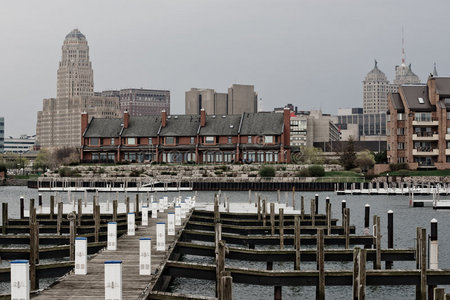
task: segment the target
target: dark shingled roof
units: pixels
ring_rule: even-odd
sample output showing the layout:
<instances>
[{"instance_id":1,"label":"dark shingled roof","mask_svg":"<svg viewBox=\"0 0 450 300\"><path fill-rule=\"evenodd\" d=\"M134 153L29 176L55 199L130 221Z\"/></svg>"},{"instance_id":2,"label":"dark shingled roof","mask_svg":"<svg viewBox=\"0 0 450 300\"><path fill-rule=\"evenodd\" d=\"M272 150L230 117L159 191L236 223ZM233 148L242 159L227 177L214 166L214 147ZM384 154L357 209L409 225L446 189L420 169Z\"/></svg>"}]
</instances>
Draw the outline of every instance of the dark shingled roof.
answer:
<instances>
[{"instance_id":1,"label":"dark shingled roof","mask_svg":"<svg viewBox=\"0 0 450 300\"><path fill-rule=\"evenodd\" d=\"M392 93L391 95L390 93L391 100L394 108L399 112L404 112L404 107L399 93Z\"/></svg>"},{"instance_id":2,"label":"dark shingled roof","mask_svg":"<svg viewBox=\"0 0 450 300\"><path fill-rule=\"evenodd\" d=\"M240 135L277 135L282 133L283 129L284 113L275 113L271 112L265 113L244 113L243 121Z\"/></svg>"},{"instance_id":3,"label":"dark shingled roof","mask_svg":"<svg viewBox=\"0 0 450 300\"><path fill-rule=\"evenodd\" d=\"M127 137L156 137L159 129L161 125L161 116L130 116L128 128L124 129L122 136Z\"/></svg>"},{"instance_id":4,"label":"dark shingled roof","mask_svg":"<svg viewBox=\"0 0 450 300\"><path fill-rule=\"evenodd\" d=\"M237 135L238 133L241 117L241 115L226 115L224 118L221 114L214 117L212 116L206 116L206 125L200 129L200 136L215 135L223 135L221 136L230 135Z\"/></svg>"},{"instance_id":5,"label":"dark shingled roof","mask_svg":"<svg viewBox=\"0 0 450 300\"><path fill-rule=\"evenodd\" d=\"M160 136L196 136L197 134L198 128L200 124L200 116L196 115L171 115L167 120L166 128L161 128Z\"/></svg>"},{"instance_id":6,"label":"dark shingled roof","mask_svg":"<svg viewBox=\"0 0 450 300\"><path fill-rule=\"evenodd\" d=\"M410 110L415 111L432 111L436 108L430 104L428 97L428 89L426 85L402 85L401 87L405 96L406 104ZM418 99L419 97L423 99L424 103L419 103Z\"/></svg>"},{"instance_id":7,"label":"dark shingled roof","mask_svg":"<svg viewBox=\"0 0 450 300\"><path fill-rule=\"evenodd\" d=\"M90 123L85 135L86 138L93 137L118 137L121 129L121 125L124 119L117 119L97 118L93 118Z\"/></svg>"},{"instance_id":8,"label":"dark shingled roof","mask_svg":"<svg viewBox=\"0 0 450 300\"><path fill-rule=\"evenodd\" d=\"M436 83L436 90L437 94L442 95L450 95L450 77L435 77L434 79Z\"/></svg>"}]
</instances>

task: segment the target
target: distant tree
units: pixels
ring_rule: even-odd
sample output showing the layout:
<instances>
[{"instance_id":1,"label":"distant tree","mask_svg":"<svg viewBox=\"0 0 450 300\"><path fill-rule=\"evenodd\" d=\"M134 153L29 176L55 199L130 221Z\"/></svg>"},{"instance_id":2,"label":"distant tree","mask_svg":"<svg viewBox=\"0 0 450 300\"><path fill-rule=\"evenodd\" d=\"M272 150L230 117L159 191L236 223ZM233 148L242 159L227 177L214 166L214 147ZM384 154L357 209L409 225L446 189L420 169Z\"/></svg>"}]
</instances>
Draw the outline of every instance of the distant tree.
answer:
<instances>
[{"instance_id":1,"label":"distant tree","mask_svg":"<svg viewBox=\"0 0 450 300\"><path fill-rule=\"evenodd\" d=\"M291 157L291 161L296 164L323 164L324 160L322 154L323 151L319 148L301 146L299 152L292 153Z\"/></svg>"},{"instance_id":2,"label":"distant tree","mask_svg":"<svg viewBox=\"0 0 450 300\"><path fill-rule=\"evenodd\" d=\"M49 157L49 167L53 168L57 168L61 166L62 165L71 165L76 164L80 162L80 156L79 152L76 148L72 147L65 147L54 150Z\"/></svg>"},{"instance_id":3,"label":"distant tree","mask_svg":"<svg viewBox=\"0 0 450 300\"><path fill-rule=\"evenodd\" d=\"M355 162L356 158L356 153L354 147L354 140L352 136L350 136L346 145L343 150L343 151L340 156L340 162L342 166L343 166L345 170L349 170L355 168L356 166Z\"/></svg>"},{"instance_id":4,"label":"distant tree","mask_svg":"<svg viewBox=\"0 0 450 300\"><path fill-rule=\"evenodd\" d=\"M366 171L374 165L375 163L374 155L368 150L364 150L364 151L358 153L357 156L356 160L356 164L361 170Z\"/></svg>"},{"instance_id":5,"label":"distant tree","mask_svg":"<svg viewBox=\"0 0 450 300\"><path fill-rule=\"evenodd\" d=\"M259 176L262 177L274 177L275 175L275 169L273 167L269 166L262 166L259 171Z\"/></svg>"},{"instance_id":6,"label":"distant tree","mask_svg":"<svg viewBox=\"0 0 450 300\"><path fill-rule=\"evenodd\" d=\"M50 154L48 150L44 149L41 149L38 153L33 165L33 167L37 170L42 169L44 172L49 166Z\"/></svg>"},{"instance_id":7,"label":"distant tree","mask_svg":"<svg viewBox=\"0 0 450 300\"><path fill-rule=\"evenodd\" d=\"M381 152L376 153L372 154L374 155L375 163L378 164L386 164L388 162L387 159L387 152L386 150Z\"/></svg>"}]
</instances>

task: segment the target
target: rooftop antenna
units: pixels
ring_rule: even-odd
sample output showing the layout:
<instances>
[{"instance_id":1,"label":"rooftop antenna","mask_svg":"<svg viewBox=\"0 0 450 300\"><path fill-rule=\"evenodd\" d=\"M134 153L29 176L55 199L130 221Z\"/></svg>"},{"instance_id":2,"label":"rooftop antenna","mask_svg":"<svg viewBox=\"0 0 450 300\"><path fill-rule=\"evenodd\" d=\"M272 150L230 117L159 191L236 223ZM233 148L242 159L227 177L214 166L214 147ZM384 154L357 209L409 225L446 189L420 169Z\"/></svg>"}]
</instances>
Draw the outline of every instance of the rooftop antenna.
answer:
<instances>
[{"instance_id":1,"label":"rooftop antenna","mask_svg":"<svg viewBox=\"0 0 450 300\"><path fill-rule=\"evenodd\" d=\"M402 25L402 64L405 64L405 57L404 42L404 29Z\"/></svg>"}]
</instances>

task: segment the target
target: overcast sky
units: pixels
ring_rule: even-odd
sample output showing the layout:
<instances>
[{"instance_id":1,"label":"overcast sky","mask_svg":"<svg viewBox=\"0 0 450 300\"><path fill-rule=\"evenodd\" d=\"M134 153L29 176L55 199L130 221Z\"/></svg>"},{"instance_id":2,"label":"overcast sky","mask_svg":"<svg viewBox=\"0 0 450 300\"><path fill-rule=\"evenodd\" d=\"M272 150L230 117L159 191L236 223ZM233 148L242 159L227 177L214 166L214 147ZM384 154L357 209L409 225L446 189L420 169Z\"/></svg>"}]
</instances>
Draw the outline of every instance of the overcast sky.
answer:
<instances>
[{"instance_id":1,"label":"overcast sky","mask_svg":"<svg viewBox=\"0 0 450 300\"><path fill-rule=\"evenodd\" d=\"M125 88L142 88L167 89L171 91L171 113L184 113L184 92L192 87L213 88L222 93L233 83L253 84L263 102L264 111L293 102L300 110L321 109L325 113L336 114L338 107L362 107L362 80L373 67L373 60L377 58L379 68L393 81L394 66L401 63L401 34L403 25L405 33L406 60L422 81L426 80L436 61L439 75L450 75L450 17L450 1L382 0L296 0L290 1L236 0L184 0L104 1L82 0L27 1L1 0L0 5L0 115L5 117L5 135L35 134L36 114L42 107L42 98L56 97L56 74L64 36L76 27L87 37L94 74L94 91Z\"/></svg>"}]
</instances>

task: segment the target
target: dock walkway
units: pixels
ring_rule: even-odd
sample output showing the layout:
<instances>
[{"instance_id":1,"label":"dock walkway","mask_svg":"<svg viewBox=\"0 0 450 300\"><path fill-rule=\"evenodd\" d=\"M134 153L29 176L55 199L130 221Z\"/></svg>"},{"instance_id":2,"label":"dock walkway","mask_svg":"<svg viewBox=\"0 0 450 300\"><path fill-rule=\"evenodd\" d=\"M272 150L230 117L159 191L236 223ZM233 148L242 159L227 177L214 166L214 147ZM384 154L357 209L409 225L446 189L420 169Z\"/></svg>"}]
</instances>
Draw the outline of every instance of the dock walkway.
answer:
<instances>
[{"instance_id":1,"label":"dock walkway","mask_svg":"<svg viewBox=\"0 0 450 300\"><path fill-rule=\"evenodd\" d=\"M124 235L117 240L117 251L109 251L105 249L88 261L88 275L76 275L72 272L63 277L56 283L49 288L44 290L32 298L34 299L104 299L105 295L104 278L104 262L110 260L122 260L123 295L123 299L138 299L143 293L154 275L149 276L139 275L139 239L145 237L152 237L152 274L167 257L169 248L178 235L177 233L187 222L189 215L184 221L181 226L176 226L176 236L170 236L166 235L166 251L156 251L156 222L167 222L167 211L158 213L158 218L148 218L149 225L144 227L138 225L135 236Z\"/></svg>"}]
</instances>

